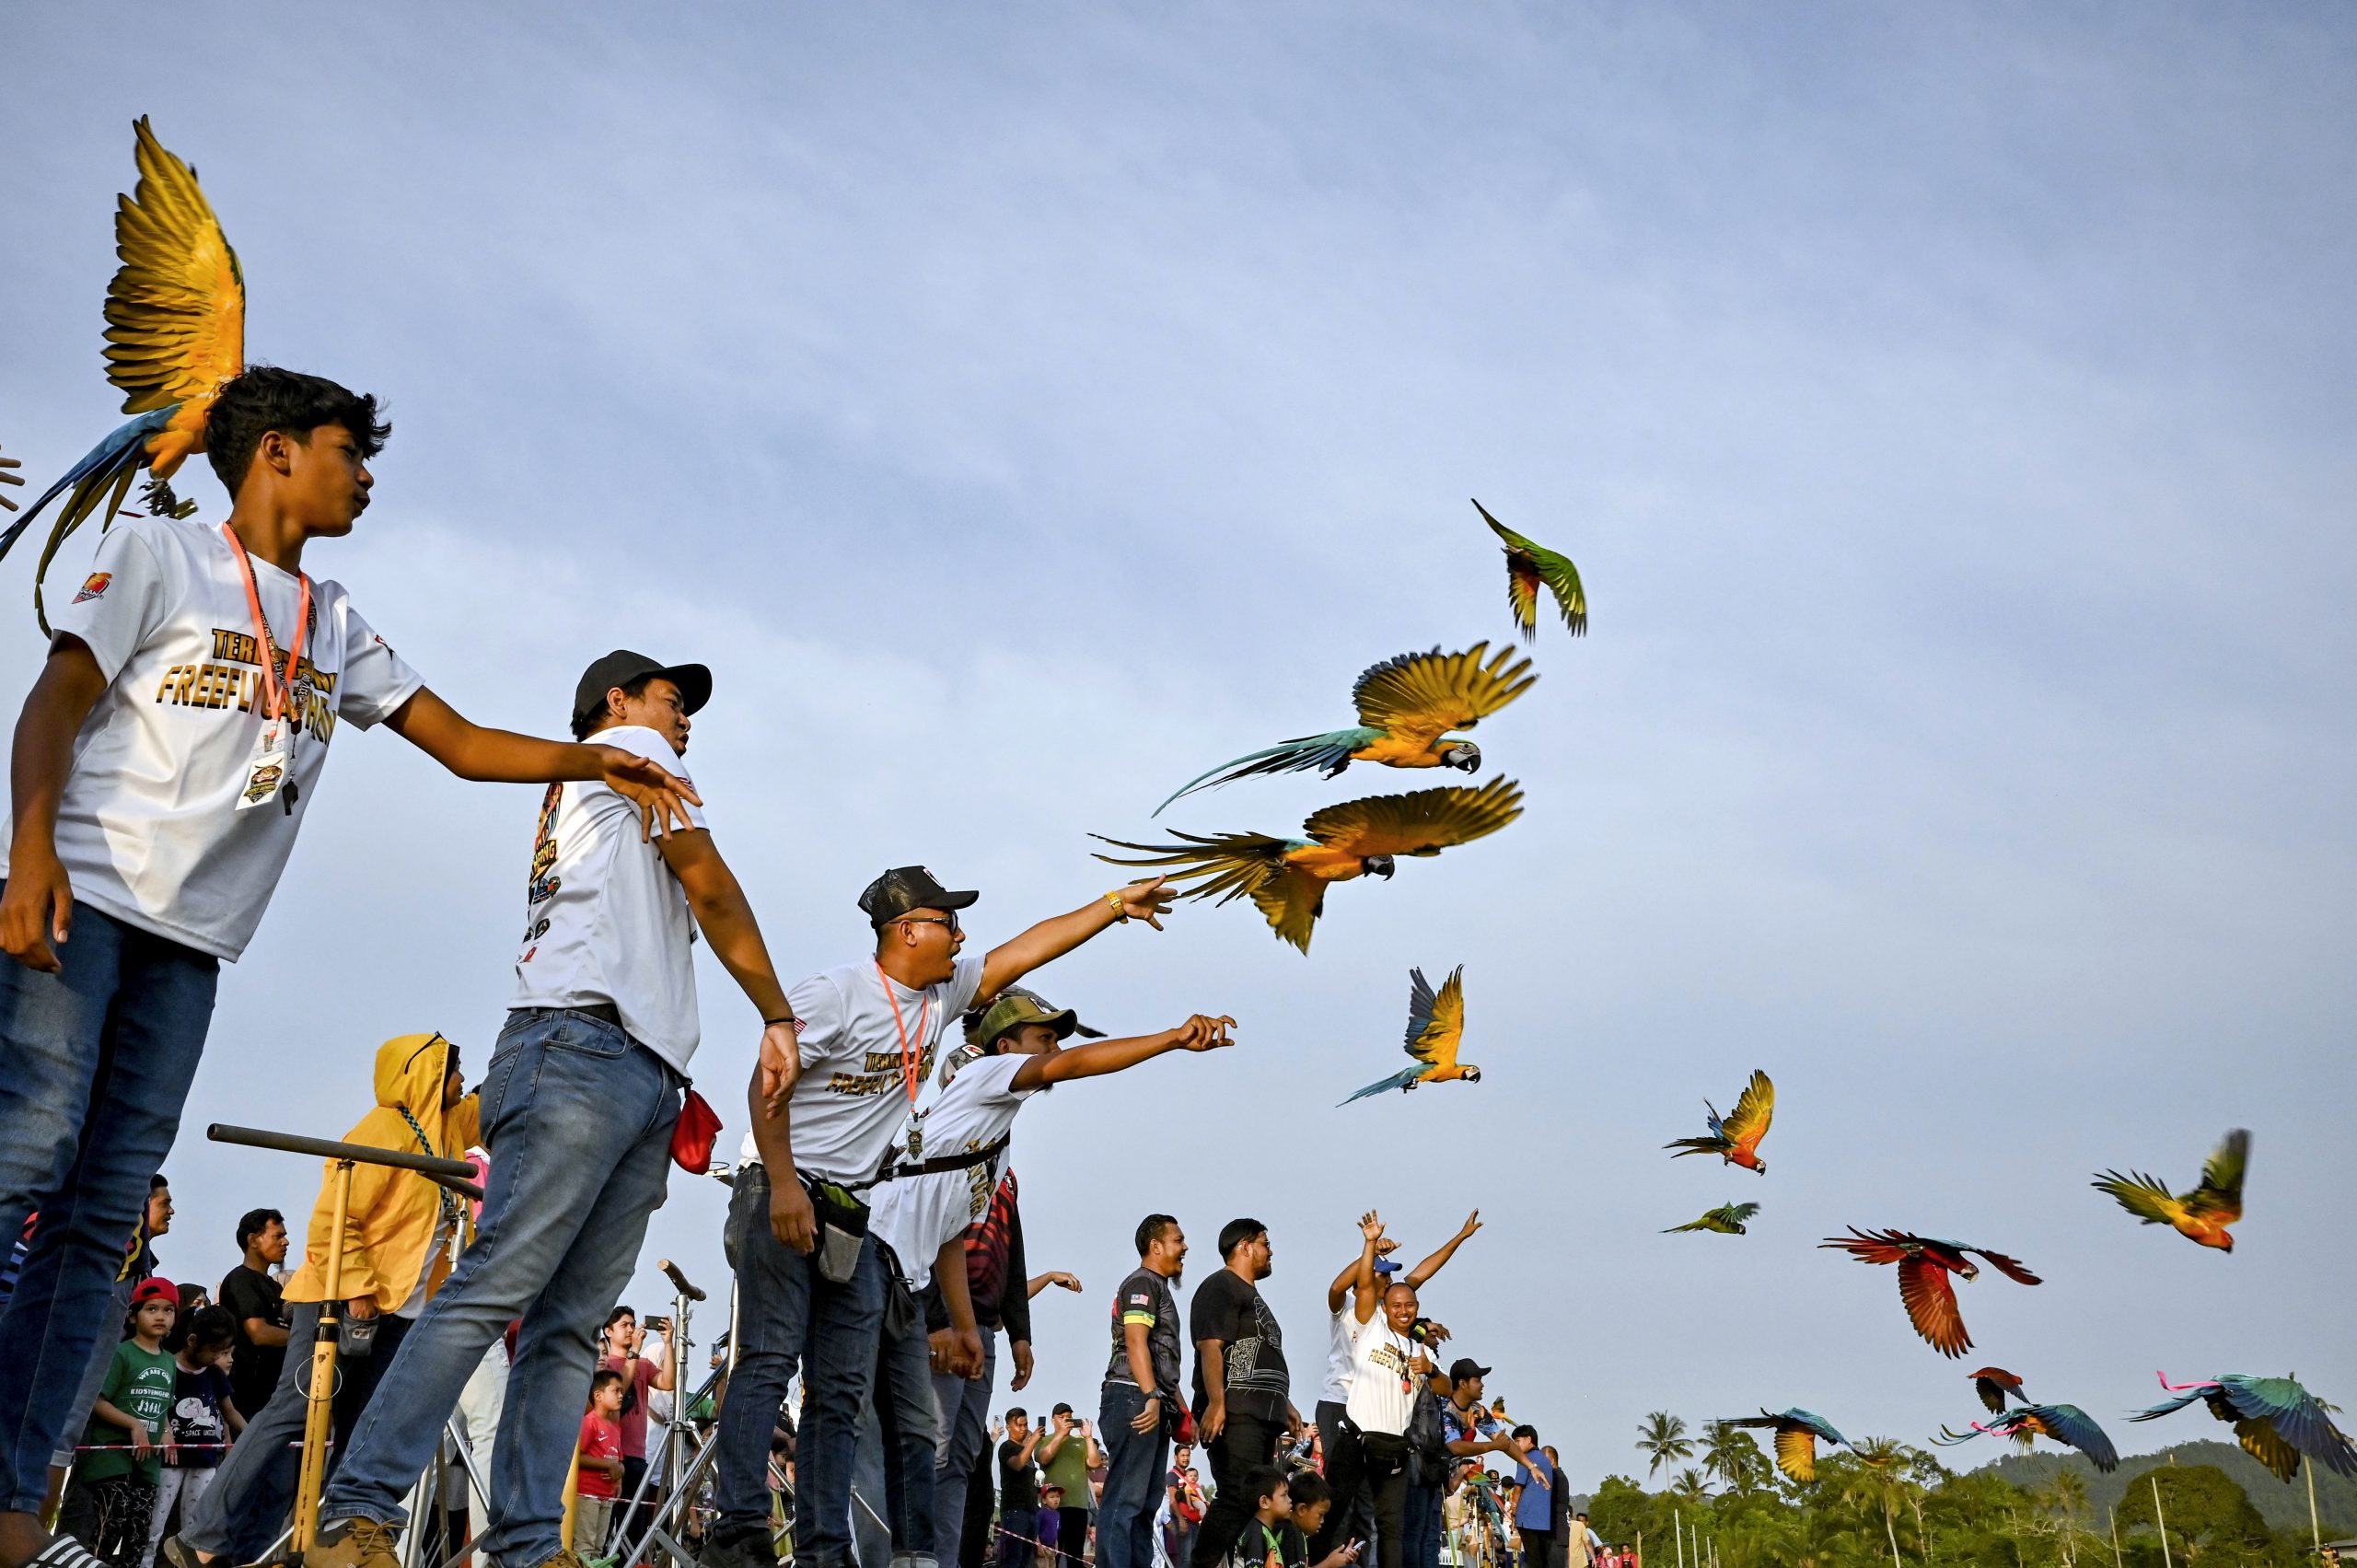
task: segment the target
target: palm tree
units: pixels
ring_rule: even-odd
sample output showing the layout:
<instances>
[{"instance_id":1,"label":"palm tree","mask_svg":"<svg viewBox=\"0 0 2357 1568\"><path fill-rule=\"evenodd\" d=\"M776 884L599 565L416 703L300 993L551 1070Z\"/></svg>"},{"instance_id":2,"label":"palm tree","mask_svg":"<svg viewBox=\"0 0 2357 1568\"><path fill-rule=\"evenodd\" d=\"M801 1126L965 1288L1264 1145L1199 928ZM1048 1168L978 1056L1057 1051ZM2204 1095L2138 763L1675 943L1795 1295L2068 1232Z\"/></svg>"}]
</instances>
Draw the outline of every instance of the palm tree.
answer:
<instances>
[{"instance_id":1,"label":"palm tree","mask_svg":"<svg viewBox=\"0 0 2357 1568\"><path fill-rule=\"evenodd\" d=\"M1852 1446L1861 1469L1844 1491L1844 1496L1875 1505L1883 1515L1895 1568L1901 1561L1895 1530L1895 1516L1899 1508L1910 1500L1910 1488L1905 1475L1912 1452L1898 1441L1884 1437L1868 1437Z\"/></svg>"},{"instance_id":2,"label":"palm tree","mask_svg":"<svg viewBox=\"0 0 2357 1568\"><path fill-rule=\"evenodd\" d=\"M1641 1426L1637 1447L1651 1458L1647 1474L1650 1480L1663 1466L1691 1458L1695 1449L1694 1441L1686 1435L1687 1426L1683 1419L1663 1411L1649 1412Z\"/></svg>"},{"instance_id":3,"label":"palm tree","mask_svg":"<svg viewBox=\"0 0 2357 1568\"><path fill-rule=\"evenodd\" d=\"M1710 1494L1706 1481L1701 1473L1689 1467L1679 1471L1669 1487L1671 1494L1690 1504L1699 1504L1707 1500Z\"/></svg>"},{"instance_id":4,"label":"palm tree","mask_svg":"<svg viewBox=\"0 0 2357 1568\"><path fill-rule=\"evenodd\" d=\"M1751 1492L1763 1457L1748 1431L1719 1421L1708 1426L1703 1455L1703 1470L1724 1481L1730 1489L1744 1496Z\"/></svg>"}]
</instances>

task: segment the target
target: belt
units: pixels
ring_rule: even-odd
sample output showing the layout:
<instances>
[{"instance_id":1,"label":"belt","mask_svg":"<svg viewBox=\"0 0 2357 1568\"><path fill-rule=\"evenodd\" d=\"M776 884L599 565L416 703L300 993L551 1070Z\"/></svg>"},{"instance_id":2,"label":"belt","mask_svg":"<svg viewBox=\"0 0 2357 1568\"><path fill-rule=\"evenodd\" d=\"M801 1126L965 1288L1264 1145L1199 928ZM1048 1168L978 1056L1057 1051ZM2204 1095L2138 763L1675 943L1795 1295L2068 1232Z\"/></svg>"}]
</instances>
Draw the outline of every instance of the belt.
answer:
<instances>
[{"instance_id":1,"label":"belt","mask_svg":"<svg viewBox=\"0 0 2357 1568\"><path fill-rule=\"evenodd\" d=\"M618 1007L611 1001L563 1007L536 1007L518 1010L540 1013L570 1013L604 1022L620 1028L623 1025Z\"/></svg>"}]
</instances>

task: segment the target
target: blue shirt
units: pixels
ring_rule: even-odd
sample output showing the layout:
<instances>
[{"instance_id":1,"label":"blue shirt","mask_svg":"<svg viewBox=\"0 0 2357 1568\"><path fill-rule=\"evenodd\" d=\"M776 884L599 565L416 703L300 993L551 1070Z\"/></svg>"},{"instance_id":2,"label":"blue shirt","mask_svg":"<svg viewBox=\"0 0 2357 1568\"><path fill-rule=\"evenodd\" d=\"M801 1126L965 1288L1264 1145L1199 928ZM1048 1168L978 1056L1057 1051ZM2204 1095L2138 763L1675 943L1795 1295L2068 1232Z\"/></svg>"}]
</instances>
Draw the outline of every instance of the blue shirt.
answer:
<instances>
[{"instance_id":1,"label":"blue shirt","mask_svg":"<svg viewBox=\"0 0 2357 1568\"><path fill-rule=\"evenodd\" d=\"M1551 1528L1551 1492L1534 1483L1533 1470L1546 1477L1551 1485L1555 1478L1555 1469L1543 1451L1535 1448L1518 1464L1515 1480L1523 1487L1515 1510L1515 1523L1517 1528L1545 1532Z\"/></svg>"}]
</instances>

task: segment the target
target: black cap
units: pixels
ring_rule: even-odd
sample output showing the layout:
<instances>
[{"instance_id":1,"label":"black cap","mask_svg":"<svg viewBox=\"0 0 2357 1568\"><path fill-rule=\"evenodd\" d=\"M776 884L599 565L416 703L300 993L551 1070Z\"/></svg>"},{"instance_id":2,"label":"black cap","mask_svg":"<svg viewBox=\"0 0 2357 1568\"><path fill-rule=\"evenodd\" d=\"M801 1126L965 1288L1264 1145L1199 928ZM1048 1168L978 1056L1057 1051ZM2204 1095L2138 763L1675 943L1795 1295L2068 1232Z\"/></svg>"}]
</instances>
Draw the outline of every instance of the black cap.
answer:
<instances>
[{"instance_id":1,"label":"black cap","mask_svg":"<svg viewBox=\"0 0 2357 1568\"><path fill-rule=\"evenodd\" d=\"M667 666L644 655L626 650L616 650L593 662L578 680L572 717L578 721L601 710L608 691L646 678L658 677L671 680L680 691L683 712L692 715L709 701L713 680L708 668L701 664Z\"/></svg>"},{"instance_id":2,"label":"black cap","mask_svg":"<svg viewBox=\"0 0 2357 1568\"><path fill-rule=\"evenodd\" d=\"M1477 1377L1485 1377L1494 1369L1480 1365L1469 1357L1460 1357L1452 1363L1449 1368L1449 1376L1452 1383L1461 1382Z\"/></svg>"},{"instance_id":3,"label":"black cap","mask_svg":"<svg viewBox=\"0 0 2357 1568\"><path fill-rule=\"evenodd\" d=\"M857 902L873 925L879 927L915 910L926 908L951 911L966 908L979 900L978 890L952 891L944 889L926 867L905 866L888 870L865 889Z\"/></svg>"}]
</instances>

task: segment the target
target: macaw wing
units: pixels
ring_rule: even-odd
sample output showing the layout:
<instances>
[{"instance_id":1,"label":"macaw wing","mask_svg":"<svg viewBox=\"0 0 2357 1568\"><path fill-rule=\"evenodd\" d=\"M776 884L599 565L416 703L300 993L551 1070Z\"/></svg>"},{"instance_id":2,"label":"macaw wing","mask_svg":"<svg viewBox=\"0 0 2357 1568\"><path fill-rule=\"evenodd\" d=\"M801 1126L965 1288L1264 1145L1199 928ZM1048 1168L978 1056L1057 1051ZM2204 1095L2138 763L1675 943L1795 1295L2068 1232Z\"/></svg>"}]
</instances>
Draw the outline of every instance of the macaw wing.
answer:
<instances>
[{"instance_id":1,"label":"macaw wing","mask_svg":"<svg viewBox=\"0 0 2357 1568\"><path fill-rule=\"evenodd\" d=\"M1747 1222L1760 1211L1761 1205L1754 1201L1728 1206L1717 1211L1739 1225Z\"/></svg>"},{"instance_id":2,"label":"macaw wing","mask_svg":"<svg viewBox=\"0 0 2357 1568\"><path fill-rule=\"evenodd\" d=\"M1306 819L1304 831L1314 842L1350 854L1429 856L1498 830L1521 814L1522 793L1516 782L1498 777L1478 789L1454 786L1364 798L1324 807Z\"/></svg>"},{"instance_id":3,"label":"macaw wing","mask_svg":"<svg viewBox=\"0 0 2357 1568\"><path fill-rule=\"evenodd\" d=\"M2184 1207L2190 1214L2220 1217L2230 1222L2241 1216L2242 1193L2251 1139L2247 1130L2237 1129L2231 1131L2204 1166L2200 1185L2184 1199Z\"/></svg>"},{"instance_id":4,"label":"macaw wing","mask_svg":"<svg viewBox=\"0 0 2357 1568\"><path fill-rule=\"evenodd\" d=\"M2292 1378L2257 1377L2230 1374L2219 1378L2228 1403L2238 1416L2269 1421L2282 1438L2344 1475L2357 1474L2357 1454L2352 1454L2349 1439L2340 1432L2317 1402L2300 1384Z\"/></svg>"},{"instance_id":5,"label":"macaw wing","mask_svg":"<svg viewBox=\"0 0 2357 1568\"><path fill-rule=\"evenodd\" d=\"M2107 1171L2092 1181L2094 1188L2114 1198L2127 1211L2147 1224L2172 1224L2186 1210L2163 1183L2147 1174Z\"/></svg>"},{"instance_id":6,"label":"macaw wing","mask_svg":"<svg viewBox=\"0 0 2357 1568\"><path fill-rule=\"evenodd\" d=\"M1782 1472L1797 1483L1809 1483L1815 1480L1815 1435L1807 1426L1779 1424L1773 1439L1776 1464Z\"/></svg>"},{"instance_id":7,"label":"macaw wing","mask_svg":"<svg viewBox=\"0 0 2357 1568\"><path fill-rule=\"evenodd\" d=\"M1978 1247L1960 1247L1960 1250L1976 1253L2011 1279L2026 1285L2037 1285L2042 1283L2042 1279L2010 1256Z\"/></svg>"},{"instance_id":8,"label":"macaw wing","mask_svg":"<svg viewBox=\"0 0 2357 1568\"><path fill-rule=\"evenodd\" d=\"M1971 1374L1977 1393L1986 1408L1992 1412L2002 1414L2006 1408L2008 1394L2020 1396L2023 1379L2003 1368L1984 1367Z\"/></svg>"},{"instance_id":9,"label":"macaw wing","mask_svg":"<svg viewBox=\"0 0 2357 1568\"><path fill-rule=\"evenodd\" d=\"M1545 548L1503 525L1475 499L1476 509L1504 543L1509 571L1509 603L1517 625L1527 641L1536 634L1536 597L1538 587L1544 585L1553 596L1567 627L1573 635L1584 634L1586 625L1586 601L1577 568L1569 558Z\"/></svg>"},{"instance_id":10,"label":"macaw wing","mask_svg":"<svg viewBox=\"0 0 2357 1568\"><path fill-rule=\"evenodd\" d=\"M1217 895L1222 903L1239 896L1250 896L1279 869L1291 841L1258 833L1225 833L1204 835L1176 832L1180 843L1159 845L1140 844L1091 834L1100 842L1140 853L1132 857L1118 857L1097 852L1095 857L1110 864L1159 869L1176 884L1202 879L1176 889L1182 897L1202 898Z\"/></svg>"},{"instance_id":11,"label":"macaw wing","mask_svg":"<svg viewBox=\"0 0 2357 1568\"><path fill-rule=\"evenodd\" d=\"M1887 1264L1899 1262L1909 1256L1909 1248L1919 1239L1908 1234L1893 1231L1864 1232L1852 1225L1848 1238L1829 1238L1820 1243L1820 1249L1844 1249L1863 1262L1870 1264Z\"/></svg>"},{"instance_id":12,"label":"macaw wing","mask_svg":"<svg viewBox=\"0 0 2357 1568\"><path fill-rule=\"evenodd\" d=\"M1764 1071L1755 1070L1731 1114L1723 1120L1722 1128L1726 1137L1738 1149L1746 1152L1754 1151L1771 1123L1774 1107L1774 1090L1772 1083Z\"/></svg>"},{"instance_id":13,"label":"macaw wing","mask_svg":"<svg viewBox=\"0 0 2357 1568\"><path fill-rule=\"evenodd\" d=\"M1962 1321L1946 1270L1925 1257L1903 1257L1897 1265L1902 1299L1910 1320L1921 1336L1945 1356L1959 1357L1972 1345Z\"/></svg>"},{"instance_id":14,"label":"macaw wing","mask_svg":"<svg viewBox=\"0 0 2357 1568\"><path fill-rule=\"evenodd\" d=\"M2119 1461L2115 1446L2101 1427L2079 1407L2064 1404L2026 1407L2025 1413L2037 1421L2045 1434L2087 1455L2099 1471L2108 1472L2117 1469Z\"/></svg>"},{"instance_id":15,"label":"macaw wing","mask_svg":"<svg viewBox=\"0 0 2357 1568\"><path fill-rule=\"evenodd\" d=\"M1174 801L1199 789L1212 788L1249 776L1317 770L1335 774L1347 765L1353 752L1381 738L1379 730L1355 727L1287 740L1215 766L1182 785L1155 808L1156 817Z\"/></svg>"},{"instance_id":16,"label":"macaw wing","mask_svg":"<svg viewBox=\"0 0 2357 1568\"><path fill-rule=\"evenodd\" d=\"M1328 882L1289 866L1281 865L1249 889L1248 896L1265 917L1275 935L1306 954L1308 950L1316 920L1321 912Z\"/></svg>"},{"instance_id":17,"label":"macaw wing","mask_svg":"<svg viewBox=\"0 0 2357 1568\"><path fill-rule=\"evenodd\" d=\"M125 413L207 403L221 384L242 371L245 287L240 266L190 166L161 145L143 116L135 124L137 180L134 195L120 198L115 229L121 266L111 281L105 308L108 376L124 393ZM203 444L201 411L185 448L157 459L158 476Z\"/></svg>"},{"instance_id":18,"label":"macaw wing","mask_svg":"<svg viewBox=\"0 0 2357 1568\"><path fill-rule=\"evenodd\" d=\"M1837 1445L1846 1445L1847 1441L1825 1418L1794 1407L1783 1412L1782 1420L1805 1426L1820 1439Z\"/></svg>"},{"instance_id":19,"label":"macaw wing","mask_svg":"<svg viewBox=\"0 0 2357 1568\"><path fill-rule=\"evenodd\" d=\"M1405 1049L1412 1058L1434 1067L1446 1068L1455 1066L1461 1040L1464 1012L1461 964L1450 974L1435 994L1419 970L1411 970L1411 1012Z\"/></svg>"},{"instance_id":20,"label":"macaw wing","mask_svg":"<svg viewBox=\"0 0 2357 1568\"><path fill-rule=\"evenodd\" d=\"M2301 1459L2300 1450L2285 1440L2270 1422L2263 1419L2243 1418L2234 1423L2233 1429L2241 1446L2280 1480L2289 1483L2296 1475Z\"/></svg>"},{"instance_id":21,"label":"macaw wing","mask_svg":"<svg viewBox=\"0 0 2357 1568\"><path fill-rule=\"evenodd\" d=\"M2165 1400L2127 1418L2132 1422L2150 1421L2177 1411L2202 1399L2207 1391L2206 1388L2198 1387L2169 1400Z\"/></svg>"},{"instance_id":22,"label":"macaw wing","mask_svg":"<svg viewBox=\"0 0 2357 1568\"><path fill-rule=\"evenodd\" d=\"M1452 729L1467 728L1515 700L1538 678L1507 647L1485 663L1486 641L1462 652L1444 655L1437 646L1428 653L1401 655L1369 668L1359 679L1352 694L1361 725L1424 747Z\"/></svg>"}]
</instances>

